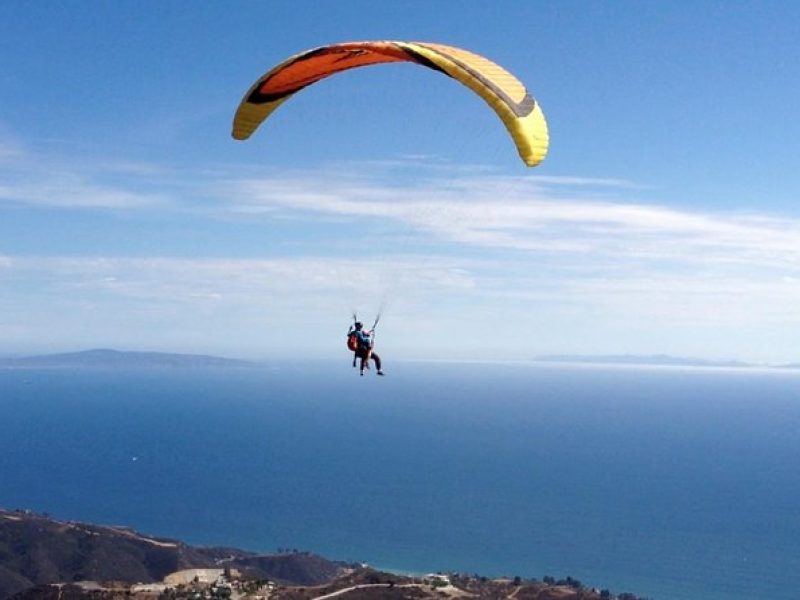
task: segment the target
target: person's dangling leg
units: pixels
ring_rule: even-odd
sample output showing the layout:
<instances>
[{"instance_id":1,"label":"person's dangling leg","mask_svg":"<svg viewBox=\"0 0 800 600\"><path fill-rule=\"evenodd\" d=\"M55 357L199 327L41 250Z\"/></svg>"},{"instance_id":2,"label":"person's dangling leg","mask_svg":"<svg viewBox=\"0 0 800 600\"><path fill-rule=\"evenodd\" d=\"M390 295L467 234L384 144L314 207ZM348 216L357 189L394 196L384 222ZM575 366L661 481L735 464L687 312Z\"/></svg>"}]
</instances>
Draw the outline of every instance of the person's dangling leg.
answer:
<instances>
[{"instance_id":1,"label":"person's dangling leg","mask_svg":"<svg viewBox=\"0 0 800 600\"><path fill-rule=\"evenodd\" d=\"M375 364L377 375L383 375L380 356L373 352L371 352L371 356Z\"/></svg>"},{"instance_id":2,"label":"person's dangling leg","mask_svg":"<svg viewBox=\"0 0 800 600\"><path fill-rule=\"evenodd\" d=\"M360 360L360 375L363 376L365 368L367 368L368 355L364 352L360 352L359 351L358 356Z\"/></svg>"}]
</instances>

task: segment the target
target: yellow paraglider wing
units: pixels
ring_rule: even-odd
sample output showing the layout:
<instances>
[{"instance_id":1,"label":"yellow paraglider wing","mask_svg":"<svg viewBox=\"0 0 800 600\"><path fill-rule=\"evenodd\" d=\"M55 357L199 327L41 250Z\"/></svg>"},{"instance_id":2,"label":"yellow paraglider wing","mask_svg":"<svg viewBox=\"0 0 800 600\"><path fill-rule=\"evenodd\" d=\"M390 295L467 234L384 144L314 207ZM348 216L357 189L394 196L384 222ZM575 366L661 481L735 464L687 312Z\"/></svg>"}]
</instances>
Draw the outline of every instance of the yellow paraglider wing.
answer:
<instances>
[{"instance_id":1,"label":"yellow paraglider wing","mask_svg":"<svg viewBox=\"0 0 800 600\"><path fill-rule=\"evenodd\" d=\"M337 44L321 47L292 56L266 73L251 87L238 107L233 124L233 138L240 140L247 139L274 110L290 97L305 87L336 73L358 67L391 62L412 62L440 71L459 81L483 98L502 120L512 137L522 160L529 166L537 166L547 154L549 138L546 121L540 107L518 79L500 66L481 56L459 48L429 43L390 41L368 41Z\"/></svg>"}]
</instances>

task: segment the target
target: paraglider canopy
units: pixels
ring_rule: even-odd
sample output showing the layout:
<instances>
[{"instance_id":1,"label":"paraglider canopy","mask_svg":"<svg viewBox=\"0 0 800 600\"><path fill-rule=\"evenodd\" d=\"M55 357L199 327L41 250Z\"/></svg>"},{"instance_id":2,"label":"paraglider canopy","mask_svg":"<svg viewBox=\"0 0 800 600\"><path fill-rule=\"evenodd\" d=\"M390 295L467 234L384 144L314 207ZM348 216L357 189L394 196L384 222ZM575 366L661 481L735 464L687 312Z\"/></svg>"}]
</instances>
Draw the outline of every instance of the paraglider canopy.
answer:
<instances>
[{"instance_id":1,"label":"paraglider canopy","mask_svg":"<svg viewBox=\"0 0 800 600\"><path fill-rule=\"evenodd\" d=\"M306 51L291 57L276 66L259 78L246 94L237 109L233 124L233 138L240 140L247 139L274 110L294 94L306 87L331 75L358 67L391 62L410 62L439 71L457 80L479 95L496 112L510 133L521 157L527 166L537 166L547 154L549 138L545 118L538 104L519 80L503 68L484 57L460 48L430 43L394 41L364 41L334 44Z\"/></svg>"}]
</instances>

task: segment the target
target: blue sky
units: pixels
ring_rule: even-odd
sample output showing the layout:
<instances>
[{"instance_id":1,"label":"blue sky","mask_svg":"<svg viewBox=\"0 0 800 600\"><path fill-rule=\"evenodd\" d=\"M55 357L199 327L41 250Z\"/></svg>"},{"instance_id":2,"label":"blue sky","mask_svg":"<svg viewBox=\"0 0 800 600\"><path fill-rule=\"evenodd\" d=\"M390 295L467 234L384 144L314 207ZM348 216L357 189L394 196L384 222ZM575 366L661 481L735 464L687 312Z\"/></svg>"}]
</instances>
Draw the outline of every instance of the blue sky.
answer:
<instances>
[{"instance_id":1,"label":"blue sky","mask_svg":"<svg viewBox=\"0 0 800 600\"><path fill-rule=\"evenodd\" d=\"M383 306L379 345L388 358L525 359L548 353L604 354L651 353L770 362L796 361L800 350L800 173L797 169L800 93L800 5L793 2L318 2L14 2L5 4L0 37L0 354L20 354L102 347L212 353L259 358L293 354L338 357L352 308L368 320ZM247 142L232 141L229 128L238 101L257 77L290 54L323 44L362 39L430 40L471 49L504 65L526 83L543 107L551 132L550 154L539 168L525 169L498 118L474 95L447 77L412 65L390 65L347 72L308 88L288 102Z\"/></svg>"}]
</instances>

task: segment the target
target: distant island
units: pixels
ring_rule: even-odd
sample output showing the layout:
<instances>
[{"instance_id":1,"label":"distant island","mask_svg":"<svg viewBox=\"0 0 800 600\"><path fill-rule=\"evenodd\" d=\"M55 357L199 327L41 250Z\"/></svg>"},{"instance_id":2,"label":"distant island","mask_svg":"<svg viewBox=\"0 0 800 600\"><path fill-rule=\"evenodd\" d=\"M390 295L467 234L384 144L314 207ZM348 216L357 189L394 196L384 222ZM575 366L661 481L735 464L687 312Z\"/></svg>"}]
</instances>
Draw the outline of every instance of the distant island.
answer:
<instances>
[{"instance_id":1,"label":"distant island","mask_svg":"<svg viewBox=\"0 0 800 600\"><path fill-rule=\"evenodd\" d=\"M680 357L663 354L641 355L621 354L623 355L547 355L537 356L535 360L541 362L568 363L606 365L655 366L696 367L721 368L759 368L796 369L800 368L800 363L770 364L757 364L734 360L722 360L718 361L689 357Z\"/></svg>"},{"instance_id":2,"label":"distant island","mask_svg":"<svg viewBox=\"0 0 800 600\"><path fill-rule=\"evenodd\" d=\"M112 349L93 349L89 350L11 358L0 358L0 368L204 368L246 368L263 367L265 363L210 355L139 351L123 351ZM753 369L760 368L800 370L800 363L768 364L754 364L736 360L718 361L697 358L672 356L664 354L638 355L627 354L611 355L554 354L535 356L534 362L598 365L688 367Z\"/></svg>"},{"instance_id":3,"label":"distant island","mask_svg":"<svg viewBox=\"0 0 800 600\"><path fill-rule=\"evenodd\" d=\"M115 368L189 368L250 367L259 366L256 362L205 355L126 351L107 349L93 349L84 351L0 359L0 367L11 368L73 368L92 367Z\"/></svg>"},{"instance_id":4,"label":"distant island","mask_svg":"<svg viewBox=\"0 0 800 600\"><path fill-rule=\"evenodd\" d=\"M586 586L572 577L528 579L519 576L490 578L475 574L439 573L411 576L378 570L366 564L333 561L309 552L283 548L272 554L261 554L225 547L193 547L176 540L145 535L123 526L103 526L57 519L27 510L0 510L0 600L320 600L339 597L346 599L395 599L412 598L426 600L481 598L527 600L646 600L630 593L619 594Z\"/></svg>"}]
</instances>

